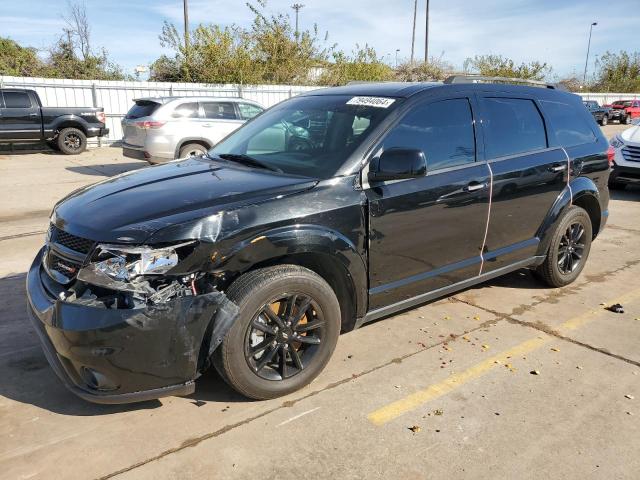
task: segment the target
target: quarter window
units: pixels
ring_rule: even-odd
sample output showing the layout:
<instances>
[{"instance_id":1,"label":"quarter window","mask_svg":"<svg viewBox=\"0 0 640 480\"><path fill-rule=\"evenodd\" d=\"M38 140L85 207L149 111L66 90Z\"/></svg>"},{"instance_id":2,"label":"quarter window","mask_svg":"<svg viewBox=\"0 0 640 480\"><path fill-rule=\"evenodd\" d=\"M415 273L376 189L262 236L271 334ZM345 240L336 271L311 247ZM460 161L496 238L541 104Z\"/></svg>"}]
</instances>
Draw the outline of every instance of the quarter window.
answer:
<instances>
[{"instance_id":1,"label":"quarter window","mask_svg":"<svg viewBox=\"0 0 640 480\"><path fill-rule=\"evenodd\" d=\"M234 108L233 103L229 102L201 102L204 112L204 117L208 119L236 119L236 116Z\"/></svg>"},{"instance_id":2,"label":"quarter window","mask_svg":"<svg viewBox=\"0 0 640 480\"><path fill-rule=\"evenodd\" d=\"M198 118L199 114L198 103L194 102L186 103L177 106L172 116L176 118Z\"/></svg>"},{"instance_id":3,"label":"quarter window","mask_svg":"<svg viewBox=\"0 0 640 480\"><path fill-rule=\"evenodd\" d=\"M485 135L485 149L488 159L542 149L547 147L547 141L544 123L539 111L535 104L532 100L524 99L500 98L483 98L482 102L484 109L483 128Z\"/></svg>"},{"instance_id":4,"label":"quarter window","mask_svg":"<svg viewBox=\"0 0 640 480\"><path fill-rule=\"evenodd\" d=\"M27 93L24 92L6 91L3 94L6 108L31 108L31 102Z\"/></svg>"},{"instance_id":5,"label":"quarter window","mask_svg":"<svg viewBox=\"0 0 640 480\"><path fill-rule=\"evenodd\" d=\"M564 103L549 101L541 101L542 107L545 113L549 119L558 141L561 145L567 147L596 142L596 137L590 125L587 120L576 108Z\"/></svg>"},{"instance_id":6,"label":"quarter window","mask_svg":"<svg viewBox=\"0 0 640 480\"><path fill-rule=\"evenodd\" d=\"M248 120L263 112L262 108L252 104L243 103L239 103L238 106L240 113L241 119Z\"/></svg>"},{"instance_id":7,"label":"quarter window","mask_svg":"<svg viewBox=\"0 0 640 480\"><path fill-rule=\"evenodd\" d=\"M470 105L467 99L450 99L417 106L404 116L400 121L389 133L383 142L383 150L393 148L418 149L424 151L429 171L475 162L475 139L472 114Z\"/></svg>"}]
</instances>

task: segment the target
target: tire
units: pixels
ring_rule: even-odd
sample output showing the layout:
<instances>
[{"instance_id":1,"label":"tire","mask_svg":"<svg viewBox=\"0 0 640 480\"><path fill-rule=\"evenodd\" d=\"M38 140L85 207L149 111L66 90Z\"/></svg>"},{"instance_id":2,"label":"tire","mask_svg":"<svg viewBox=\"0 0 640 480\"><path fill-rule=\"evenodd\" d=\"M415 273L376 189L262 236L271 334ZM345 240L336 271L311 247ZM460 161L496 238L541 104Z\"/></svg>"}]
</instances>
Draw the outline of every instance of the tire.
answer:
<instances>
[{"instance_id":1,"label":"tire","mask_svg":"<svg viewBox=\"0 0 640 480\"><path fill-rule=\"evenodd\" d=\"M601 120L600 124L603 126L606 126L608 123L608 116L606 115L604 115Z\"/></svg>"},{"instance_id":2,"label":"tire","mask_svg":"<svg viewBox=\"0 0 640 480\"><path fill-rule=\"evenodd\" d=\"M624 118L622 124L623 122L626 126L627 125L631 124L632 118L630 114Z\"/></svg>"},{"instance_id":3,"label":"tire","mask_svg":"<svg viewBox=\"0 0 640 480\"><path fill-rule=\"evenodd\" d=\"M299 390L315 379L324 368L333 354L339 336L341 325L340 306L333 290L319 275L303 267L292 265L282 265L255 270L243 275L230 286L226 294L239 308L238 318L214 353L213 364L224 380L233 388L244 396L258 400L274 398ZM294 321L301 311L308 312L296 323L301 335L297 335L286 323L287 318ZM278 303L278 311L274 310L275 301L288 295L295 299L291 311L285 302ZM274 336L265 329L276 330L277 322L271 321L272 315L277 317L284 327ZM307 297L313 302L306 310L302 310ZM304 337L304 343L294 341ZM294 362L294 352L299 362ZM285 367L283 376L283 353ZM287 316L287 311L295 313Z\"/></svg>"},{"instance_id":4,"label":"tire","mask_svg":"<svg viewBox=\"0 0 640 480\"><path fill-rule=\"evenodd\" d=\"M64 128L58 133L57 140L58 149L63 153L69 155L75 155L86 151L87 141L86 135L80 130L76 128Z\"/></svg>"},{"instance_id":5,"label":"tire","mask_svg":"<svg viewBox=\"0 0 640 480\"><path fill-rule=\"evenodd\" d=\"M193 156L197 156L202 155L206 153L208 149L204 146L200 144L194 143L190 143L181 147L179 153L179 158L187 158Z\"/></svg>"},{"instance_id":6,"label":"tire","mask_svg":"<svg viewBox=\"0 0 640 480\"><path fill-rule=\"evenodd\" d=\"M580 207L572 206L566 212L554 230L551 242L545 260L536 270L536 275L551 287L563 287L575 281L583 269L589 254L592 240L592 225L588 213ZM577 224L582 228L582 234L578 236L579 230L573 230ZM568 261L562 263L562 259L568 257ZM572 239L569 232L576 233ZM578 261L576 255L581 255ZM581 245L580 250L576 245ZM570 251L567 247L571 247Z\"/></svg>"}]
</instances>

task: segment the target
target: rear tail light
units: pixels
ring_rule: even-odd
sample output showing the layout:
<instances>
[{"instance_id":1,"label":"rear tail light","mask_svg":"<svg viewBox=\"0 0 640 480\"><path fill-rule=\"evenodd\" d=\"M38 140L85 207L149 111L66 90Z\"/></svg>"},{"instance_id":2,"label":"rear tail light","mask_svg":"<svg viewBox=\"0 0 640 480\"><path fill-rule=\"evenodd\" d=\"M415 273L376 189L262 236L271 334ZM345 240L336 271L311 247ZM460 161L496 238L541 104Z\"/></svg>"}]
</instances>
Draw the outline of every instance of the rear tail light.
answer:
<instances>
[{"instance_id":1,"label":"rear tail light","mask_svg":"<svg viewBox=\"0 0 640 480\"><path fill-rule=\"evenodd\" d=\"M104 124L105 122L106 124L106 116L104 112L98 112L96 116L99 122Z\"/></svg>"},{"instance_id":2,"label":"rear tail light","mask_svg":"<svg viewBox=\"0 0 640 480\"><path fill-rule=\"evenodd\" d=\"M163 121L140 121L135 123L136 126L144 129L148 129L159 128L163 126L167 122Z\"/></svg>"},{"instance_id":3,"label":"rear tail light","mask_svg":"<svg viewBox=\"0 0 640 480\"><path fill-rule=\"evenodd\" d=\"M614 165L615 151L614 147L610 145L609 146L607 151L607 155L608 163L610 167Z\"/></svg>"}]
</instances>

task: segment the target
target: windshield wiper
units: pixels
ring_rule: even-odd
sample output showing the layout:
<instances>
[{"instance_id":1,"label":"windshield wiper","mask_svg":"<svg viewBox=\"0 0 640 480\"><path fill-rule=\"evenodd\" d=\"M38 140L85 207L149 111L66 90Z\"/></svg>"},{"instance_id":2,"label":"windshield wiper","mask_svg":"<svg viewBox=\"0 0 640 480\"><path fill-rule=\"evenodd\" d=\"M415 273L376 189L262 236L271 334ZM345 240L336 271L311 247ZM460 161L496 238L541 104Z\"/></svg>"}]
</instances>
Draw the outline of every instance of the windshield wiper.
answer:
<instances>
[{"instance_id":1,"label":"windshield wiper","mask_svg":"<svg viewBox=\"0 0 640 480\"><path fill-rule=\"evenodd\" d=\"M218 154L217 156L223 159L249 166L261 168L280 173L283 173L281 169L274 167L252 157L244 154L236 154L226 153L224 154Z\"/></svg>"}]
</instances>

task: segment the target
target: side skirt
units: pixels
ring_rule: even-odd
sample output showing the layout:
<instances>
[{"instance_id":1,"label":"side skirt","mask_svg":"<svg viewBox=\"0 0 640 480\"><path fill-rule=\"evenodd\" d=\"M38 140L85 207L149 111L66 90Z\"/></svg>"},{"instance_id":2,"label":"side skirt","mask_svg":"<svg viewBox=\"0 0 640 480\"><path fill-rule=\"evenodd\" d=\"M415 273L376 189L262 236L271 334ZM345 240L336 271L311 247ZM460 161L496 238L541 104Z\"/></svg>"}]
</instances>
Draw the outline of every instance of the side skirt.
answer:
<instances>
[{"instance_id":1,"label":"side skirt","mask_svg":"<svg viewBox=\"0 0 640 480\"><path fill-rule=\"evenodd\" d=\"M370 311L363 317L356 320L355 329L367 323L416 306L467 288L486 281L526 267L536 266L544 262L545 256L534 256L499 269L482 274L446 287L429 292L374 310Z\"/></svg>"}]
</instances>

